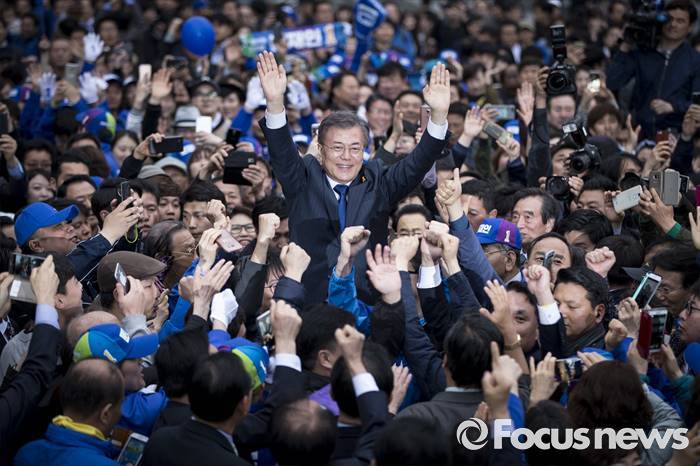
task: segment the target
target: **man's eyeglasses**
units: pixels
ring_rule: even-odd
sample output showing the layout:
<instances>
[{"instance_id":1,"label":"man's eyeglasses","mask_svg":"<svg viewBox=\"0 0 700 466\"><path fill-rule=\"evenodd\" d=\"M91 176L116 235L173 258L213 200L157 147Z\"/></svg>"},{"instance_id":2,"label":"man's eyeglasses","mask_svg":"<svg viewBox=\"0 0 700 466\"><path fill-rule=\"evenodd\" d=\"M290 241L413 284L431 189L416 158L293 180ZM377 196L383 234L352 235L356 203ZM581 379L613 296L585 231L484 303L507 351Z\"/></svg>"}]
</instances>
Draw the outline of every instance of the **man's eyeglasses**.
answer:
<instances>
[{"instance_id":1,"label":"man's eyeglasses","mask_svg":"<svg viewBox=\"0 0 700 466\"><path fill-rule=\"evenodd\" d=\"M695 312L700 312L700 308L696 307L692 305L692 301L689 301L686 305L685 309L688 317L689 317Z\"/></svg>"},{"instance_id":2,"label":"man's eyeglasses","mask_svg":"<svg viewBox=\"0 0 700 466\"><path fill-rule=\"evenodd\" d=\"M195 93L194 97L209 98L213 98L211 99L218 97L218 96L217 92L213 91L212 92L204 93L206 92L201 92Z\"/></svg>"},{"instance_id":3,"label":"man's eyeglasses","mask_svg":"<svg viewBox=\"0 0 700 466\"><path fill-rule=\"evenodd\" d=\"M347 149L351 156L355 157L360 156L363 152L363 148L360 146L346 146L342 144L334 144L329 146L322 144L320 145L329 149L333 155L338 156L342 155Z\"/></svg>"},{"instance_id":4,"label":"man's eyeglasses","mask_svg":"<svg viewBox=\"0 0 700 466\"><path fill-rule=\"evenodd\" d=\"M674 293L680 289L681 288L672 288L665 284L663 284L658 287L656 295L660 294L667 295Z\"/></svg>"},{"instance_id":5,"label":"man's eyeglasses","mask_svg":"<svg viewBox=\"0 0 700 466\"><path fill-rule=\"evenodd\" d=\"M239 234L244 230L248 233L255 233L255 226L252 224L246 224L244 225L232 225L230 228L231 233L235 234Z\"/></svg>"}]
</instances>

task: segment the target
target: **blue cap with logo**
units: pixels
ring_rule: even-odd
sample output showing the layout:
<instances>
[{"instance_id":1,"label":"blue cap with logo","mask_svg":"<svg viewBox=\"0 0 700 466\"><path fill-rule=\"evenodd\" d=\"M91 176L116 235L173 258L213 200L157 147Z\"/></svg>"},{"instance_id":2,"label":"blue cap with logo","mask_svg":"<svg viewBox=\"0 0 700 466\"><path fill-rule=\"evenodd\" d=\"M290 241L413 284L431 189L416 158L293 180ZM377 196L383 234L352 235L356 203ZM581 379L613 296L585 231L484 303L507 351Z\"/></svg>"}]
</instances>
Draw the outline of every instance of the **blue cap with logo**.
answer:
<instances>
[{"instance_id":1,"label":"blue cap with logo","mask_svg":"<svg viewBox=\"0 0 700 466\"><path fill-rule=\"evenodd\" d=\"M512 223L499 218L485 218L477 230L476 235L481 245L496 244L503 244L519 251L522 246L522 240L521 235L517 227Z\"/></svg>"},{"instance_id":2,"label":"blue cap with logo","mask_svg":"<svg viewBox=\"0 0 700 466\"><path fill-rule=\"evenodd\" d=\"M116 364L129 359L138 359L152 354L157 351L159 343L158 334L152 334L130 338L128 333L117 324L103 324L92 327L80 337L74 348L73 356L74 362L89 358L96 358L108 360Z\"/></svg>"},{"instance_id":3,"label":"blue cap with logo","mask_svg":"<svg viewBox=\"0 0 700 466\"><path fill-rule=\"evenodd\" d=\"M74 204L58 212L53 206L43 202L36 202L23 209L17 217L15 223L15 231L17 242L20 246L24 245L38 229L47 227L59 224L65 221L70 221L79 214L79 210Z\"/></svg>"}]
</instances>

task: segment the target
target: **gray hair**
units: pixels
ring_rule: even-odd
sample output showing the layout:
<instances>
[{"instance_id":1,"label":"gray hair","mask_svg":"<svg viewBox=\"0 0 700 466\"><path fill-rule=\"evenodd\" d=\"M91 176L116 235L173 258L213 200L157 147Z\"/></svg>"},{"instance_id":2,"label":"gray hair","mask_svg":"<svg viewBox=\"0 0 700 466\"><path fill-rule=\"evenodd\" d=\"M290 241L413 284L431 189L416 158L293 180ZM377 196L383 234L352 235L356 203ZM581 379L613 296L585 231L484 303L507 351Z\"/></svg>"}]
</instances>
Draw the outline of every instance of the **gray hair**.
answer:
<instances>
[{"instance_id":1,"label":"gray hair","mask_svg":"<svg viewBox=\"0 0 700 466\"><path fill-rule=\"evenodd\" d=\"M330 113L326 118L323 119L318 128L318 140L322 145L327 132L332 128L349 129L356 127L360 127L362 131L364 142L363 146L367 145L369 141L369 129L367 123L356 115L354 112L348 111L338 111Z\"/></svg>"}]
</instances>

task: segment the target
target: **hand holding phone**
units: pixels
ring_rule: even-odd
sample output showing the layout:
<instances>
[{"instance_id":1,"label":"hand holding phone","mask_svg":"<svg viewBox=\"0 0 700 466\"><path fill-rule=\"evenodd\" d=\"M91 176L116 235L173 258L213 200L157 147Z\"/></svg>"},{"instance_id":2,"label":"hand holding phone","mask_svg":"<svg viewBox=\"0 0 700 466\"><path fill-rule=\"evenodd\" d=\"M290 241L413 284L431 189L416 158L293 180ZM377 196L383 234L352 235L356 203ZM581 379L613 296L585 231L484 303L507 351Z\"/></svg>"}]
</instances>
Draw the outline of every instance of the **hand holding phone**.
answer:
<instances>
[{"instance_id":1,"label":"hand holding phone","mask_svg":"<svg viewBox=\"0 0 700 466\"><path fill-rule=\"evenodd\" d=\"M639 309L643 309L648 306L653 299L662 280L660 276L650 272L647 272L644 276L632 297L637 303Z\"/></svg>"},{"instance_id":2,"label":"hand holding phone","mask_svg":"<svg viewBox=\"0 0 700 466\"><path fill-rule=\"evenodd\" d=\"M152 138L149 142L149 153L153 156L161 154L165 154L175 152L182 152L184 146L184 142L183 137L179 136L173 137L165 137L159 142L155 142Z\"/></svg>"},{"instance_id":3,"label":"hand holding phone","mask_svg":"<svg viewBox=\"0 0 700 466\"><path fill-rule=\"evenodd\" d=\"M124 290L125 295L129 293L130 289L130 283L126 274L123 268L120 263L117 263L115 267L114 277L117 283L121 284Z\"/></svg>"},{"instance_id":4,"label":"hand holding phone","mask_svg":"<svg viewBox=\"0 0 700 466\"><path fill-rule=\"evenodd\" d=\"M229 253L238 251L244 248L227 230L221 230L221 234L219 236L216 240L216 242L225 252Z\"/></svg>"},{"instance_id":5,"label":"hand holding phone","mask_svg":"<svg viewBox=\"0 0 700 466\"><path fill-rule=\"evenodd\" d=\"M272 327L271 322L271 311L269 310L257 316L256 321L257 327L261 337L266 344L272 341L273 337Z\"/></svg>"}]
</instances>

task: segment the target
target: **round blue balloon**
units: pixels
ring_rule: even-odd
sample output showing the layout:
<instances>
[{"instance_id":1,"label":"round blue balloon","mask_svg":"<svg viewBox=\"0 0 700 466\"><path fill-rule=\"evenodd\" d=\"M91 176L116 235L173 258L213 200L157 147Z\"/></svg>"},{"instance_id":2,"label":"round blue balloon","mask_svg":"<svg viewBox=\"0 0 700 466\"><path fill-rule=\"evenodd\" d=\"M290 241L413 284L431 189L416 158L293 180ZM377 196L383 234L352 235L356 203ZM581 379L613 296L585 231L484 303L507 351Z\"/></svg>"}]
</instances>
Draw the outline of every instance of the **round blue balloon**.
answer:
<instances>
[{"instance_id":1,"label":"round blue balloon","mask_svg":"<svg viewBox=\"0 0 700 466\"><path fill-rule=\"evenodd\" d=\"M215 32L212 23L206 18L199 16L194 16L186 20L182 26L181 31L181 37L182 45L190 52L198 56L204 56L211 53L215 44Z\"/></svg>"}]
</instances>

